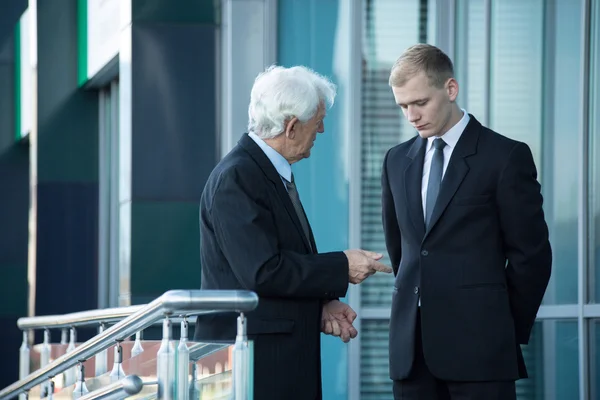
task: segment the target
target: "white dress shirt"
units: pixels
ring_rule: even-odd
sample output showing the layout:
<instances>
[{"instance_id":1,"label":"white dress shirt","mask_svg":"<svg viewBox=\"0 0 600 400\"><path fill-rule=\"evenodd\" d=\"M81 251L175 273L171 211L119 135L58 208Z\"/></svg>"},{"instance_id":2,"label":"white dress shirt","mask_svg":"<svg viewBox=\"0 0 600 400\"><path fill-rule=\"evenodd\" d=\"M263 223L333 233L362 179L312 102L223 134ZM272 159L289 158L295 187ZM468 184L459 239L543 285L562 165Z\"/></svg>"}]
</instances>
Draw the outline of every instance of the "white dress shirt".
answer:
<instances>
[{"instance_id":1,"label":"white dress shirt","mask_svg":"<svg viewBox=\"0 0 600 400\"><path fill-rule=\"evenodd\" d=\"M287 190L284 179L291 183L291 179L292 171L291 166L287 160L279 153L271 147L262 139L252 132L249 132L248 136L254 140L254 141L262 150L269 159L279 174L286 189Z\"/></svg>"},{"instance_id":2,"label":"white dress shirt","mask_svg":"<svg viewBox=\"0 0 600 400\"><path fill-rule=\"evenodd\" d=\"M421 189L422 199L423 215L426 216L426 208L427 190L433 154L435 150L433 147L433 140L439 137L443 139L446 145L443 149L444 155L444 161L442 175L442 179L443 179L453 151L455 147L470 119L468 113L463 109L461 109L463 113L462 119L442 136L434 136L427 139L426 150L425 154Z\"/></svg>"}]
</instances>

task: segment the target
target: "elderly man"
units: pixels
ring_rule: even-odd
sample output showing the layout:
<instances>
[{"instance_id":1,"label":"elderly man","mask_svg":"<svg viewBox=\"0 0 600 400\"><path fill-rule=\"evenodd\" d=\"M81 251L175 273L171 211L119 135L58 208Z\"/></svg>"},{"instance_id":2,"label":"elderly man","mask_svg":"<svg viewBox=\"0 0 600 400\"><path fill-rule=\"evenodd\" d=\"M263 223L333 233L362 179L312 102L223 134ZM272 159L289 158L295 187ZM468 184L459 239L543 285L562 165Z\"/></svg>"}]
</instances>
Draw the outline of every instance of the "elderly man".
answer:
<instances>
[{"instance_id":1,"label":"elderly man","mask_svg":"<svg viewBox=\"0 0 600 400\"><path fill-rule=\"evenodd\" d=\"M352 325L356 314L349 306L337 300L346 294L349 282L356 285L377 271L391 273L391 269L378 262L382 255L360 250L347 250L343 252L318 253L312 230L302 207L290 165L309 157L318 132L323 133L326 107L333 104L337 88L329 80L306 68L297 66L291 68L271 67L257 77L252 89L249 110L249 133L243 136L236 147L215 167L208 180L201 199L200 220L202 279L202 289L245 289L255 291L260 297L259 307L248 317L247 333L254 342L254 398L258 400L269 399L321 399L320 332L339 336L346 342L358 334ZM197 340L232 340L235 336L235 317L221 314L198 317L195 336Z\"/></svg>"}]
</instances>

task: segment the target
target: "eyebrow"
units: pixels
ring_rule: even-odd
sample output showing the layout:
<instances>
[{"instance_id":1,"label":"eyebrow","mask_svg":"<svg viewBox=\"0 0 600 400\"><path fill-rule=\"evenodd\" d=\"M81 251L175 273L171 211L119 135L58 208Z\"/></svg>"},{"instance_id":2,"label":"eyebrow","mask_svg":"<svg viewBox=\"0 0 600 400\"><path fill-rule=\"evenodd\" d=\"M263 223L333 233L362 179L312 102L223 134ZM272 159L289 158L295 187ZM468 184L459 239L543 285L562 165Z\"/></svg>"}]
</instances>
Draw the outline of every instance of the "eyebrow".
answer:
<instances>
[{"instance_id":1,"label":"eyebrow","mask_svg":"<svg viewBox=\"0 0 600 400\"><path fill-rule=\"evenodd\" d=\"M407 103L396 103L400 106L414 104L422 102L429 100L429 98L420 98L422 99L417 99L411 102Z\"/></svg>"}]
</instances>

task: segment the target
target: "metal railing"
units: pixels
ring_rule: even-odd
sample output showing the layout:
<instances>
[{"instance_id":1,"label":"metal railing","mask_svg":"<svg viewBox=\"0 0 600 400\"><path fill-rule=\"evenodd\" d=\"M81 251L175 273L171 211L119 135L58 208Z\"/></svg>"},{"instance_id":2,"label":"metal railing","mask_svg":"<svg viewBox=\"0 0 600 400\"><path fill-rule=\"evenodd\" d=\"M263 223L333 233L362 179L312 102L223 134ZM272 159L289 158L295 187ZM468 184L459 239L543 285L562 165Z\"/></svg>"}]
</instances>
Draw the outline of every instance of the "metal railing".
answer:
<instances>
[{"instance_id":1,"label":"metal railing","mask_svg":"<svg viewBox=\"0 0 600 400\"><path fill-rule=\"evenodd\" d=\"M196 315L208 312L233 311L241 314L243 332L238 331L238 341L240 336L245 340L246 332L243 313L254 310L258 304L258 297L255 293L248 291L202 290L173 290L166 293L152 302L136 310L132 310L132 314L73 350L50 363L0 391L0 400L11 398L19 394L24 393L48 379L56 376L77 364L85 361L96 354L129 337L166 316ZM69 327L82 321L72 318L72 314L61 320L61 316L24 318L21 322L24 329L30 329L52 327ZM86 323L90 322L91 318L104 321L100 316L104 310L80 313L81 319L87 319Z\"/></svg>"},{"instance_id":2,"label":"metal railing","mask_svg":"<svg viewBox=\"0 0 600 400\"><path fill-rule=\"evenodd\" d=\"M17 322L18 327L22 330L62 328L67 328L85 326L95 323L107 323L118 322L140 310L145 306L142 305L115 308L103 309L79 312L72 313L61 315L56 315L29 317L19 318Z\"/></svg>"},{"instance_id":3,"label":"metal railing","mask_svg":"<svg viewBox=\"0 0 600 400\"><path fill-rule=\"evenodd\" d=\"M126 397L140 393L145 385L156 385L157 381L145 382L142 379L136 375L130 375L120 381L113 383L79 398L79 400L105 400L122 399Z\"/></svg>"}]
</instances>

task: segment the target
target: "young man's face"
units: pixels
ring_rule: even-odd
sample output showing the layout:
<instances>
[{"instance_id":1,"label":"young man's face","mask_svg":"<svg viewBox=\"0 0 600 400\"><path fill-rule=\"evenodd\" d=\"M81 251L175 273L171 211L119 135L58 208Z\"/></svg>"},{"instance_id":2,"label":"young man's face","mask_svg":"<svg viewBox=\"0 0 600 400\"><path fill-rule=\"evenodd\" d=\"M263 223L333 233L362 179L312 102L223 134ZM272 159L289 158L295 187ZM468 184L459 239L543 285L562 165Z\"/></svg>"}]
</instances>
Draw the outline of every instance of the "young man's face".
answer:
<instances>
[{"instance_id":1,"label":"young man's face","mask_svg":"<svg viewBox=\"0 0 600 400\"><path fill-rule=\"evenodd\" d=\"M451 128L450 123L452 112L452 107L458 93L458 85L455 79L451 78L440 88L431 85L429 79L425 74L421 72L408 80L403 86L392 88L396 103L401 107L405 116L418 132L422 138L428 138L434 136L441 136Z\"/></svg>"}]
</instances>

